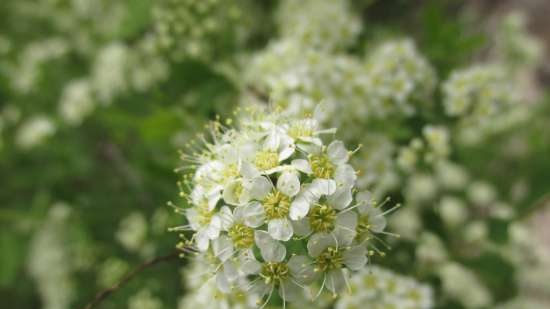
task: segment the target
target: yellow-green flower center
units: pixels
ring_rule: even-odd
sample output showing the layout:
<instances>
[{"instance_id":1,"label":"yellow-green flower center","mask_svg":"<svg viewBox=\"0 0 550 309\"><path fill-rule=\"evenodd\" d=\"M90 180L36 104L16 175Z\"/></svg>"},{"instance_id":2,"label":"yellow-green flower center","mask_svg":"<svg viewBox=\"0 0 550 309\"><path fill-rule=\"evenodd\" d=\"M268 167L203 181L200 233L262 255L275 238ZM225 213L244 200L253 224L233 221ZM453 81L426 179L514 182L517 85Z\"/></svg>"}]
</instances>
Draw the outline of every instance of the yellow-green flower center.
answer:
<instances>
[{"instance_id":1,"label":"yellow-green flower center","mask_svg":"<svg viewBox=\"0 0 550 309\"><path fill-rule=\"evenodd\" d=\"M361 216L360 215L356 229L357 235L357 239L364 240L366 240L370 238L370 234L371 224L369 221L369 216L370 215L366 214Z\"/></svg>"},{"instance_id":2,"label":"yellow-green flower center","mask_svg":"<svg viewBox=\"0 0 550 309\"><path fill-rule=\"evenodd\" d=\"M237 177L238 175L239 177L239 170L237 164L235 164L233 163L226 166L222 173L224 181L225 180L232 179Z\"/></svg>"},{"instance_id":3,"label":"yellow-green flower center","mask_svg":"<svg viewBox=\"0 0 550 309\"><path fill-rule=\"evenodd\" d=\"M309 158L309 162L311 166L313 174L316 178L328 179L333 177L335 172L335 167L329 159L326 154L318 154L316 155L311 155Z\"/></svg>"},{"instance_id":4,"label":"yellow-green flower center","mask_svg":"<svg viewBox=\"0 0 550 309\"><path fill-rule=\"evenodd\" d=\"M309 221L310 228L315 232L329 233L335 228L336 218L336 210L329 206L325 204L319 204L311 209L308 217Z\"/></svg>"},{"instance_id":5,"label":"yellow-green flower center","mask_svg":"<svg viewBox=\"0 0 550 309\"><path fill-rule=\"evenodd\" d=\"M279 191L273 191L267 195L263 202L263 205L267 219L271 220L272 219L276 219L285 218L289 214L290 202L290 198Z\"/></svg>"},{"instance_id":6,"label":"yellow-green flower center","mask_svg":"<svg viewBox=\"0 0 550 309\"><path fill-rule=\"evenodd\" d=\"M343 259L342 252L336 248L332 247L329 247L323 251L317 258L317 265L316 270L322 272L330 271L331 270L338 269L342 268L343 264Z\"/></svg>"},{"instance_id":7,"label":"yellow-green flower center","mask_svg":"<svg viewBox=\"0 0 550 309\"><path fill-rule=\"evenodd\" d=\"M314 132L313 131L310 127L305 126L301 124L295 124L289 128L288 133L289 136L295 139L297 139L301 137L308 137L312 136Z\"/></svg>"},{"instance_id":8,"label":"yellow-green flower center","mask_svg":"<svg viewBox=\"0 0 550 309\"><path fill-rule=\"evenodd\" d=\"M282 280L288 279L289 274L289 270L288 266L284 263L280 262L268 262L263 264L261 270L260 275L264 280L266 284L274 283L277 284Z\"/></svg>"},{"instance_id":9,"label":"yellow-green flower center","mask_svg":"<svg viewBox=\"0 0 550 309\"><path fill-rule=\"evenodd\" d=\"M254 233L253 229L243 224L238 223L234 225L229 229L228 234L233 241L234 246L238 249L246 249L251 247L254 243Z\"/></svg>"},{"instance_id":10,"label":"yellow-green flower center","mask_svg":"<svg viewBox=\"0 0 550 309\"><path fill-rule=\"evenodd\" d=\"M263 171L271 169L277 167L279 163L278 157L278 153L270 151L259 151L261 152L257 152L254 161L254 165L255 163L256 167Z\"/></svg>"},{"instance_id":11,"label":"yellow-green flower center","mask_svg":"<svg viewBox=\"0 0 550 309\"><path fill-rule=\"evenodd\" d=\"M198 206L198 221L201 226L204 226L209 224L213 216L214 212L209 210L208 203L204 203Z\"/></svg>"}]
</instances>

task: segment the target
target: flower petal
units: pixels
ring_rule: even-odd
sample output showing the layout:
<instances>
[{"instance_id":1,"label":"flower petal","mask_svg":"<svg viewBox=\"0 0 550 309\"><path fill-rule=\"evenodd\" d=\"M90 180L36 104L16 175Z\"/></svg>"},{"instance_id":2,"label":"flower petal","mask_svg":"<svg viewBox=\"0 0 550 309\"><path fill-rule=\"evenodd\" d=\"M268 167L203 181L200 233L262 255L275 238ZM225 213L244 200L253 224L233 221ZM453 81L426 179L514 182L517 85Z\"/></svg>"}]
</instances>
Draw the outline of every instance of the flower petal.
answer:
<instances>
[{"instance_id":1,"label":"flower petal","mask_svg":"<svg viewBox=\"0 0 550 309\"><path fill-rule=\"evenodd\" d=\"M304 159L294 159L296 160L292 160L291 165L297 170L303 173L307 174L311 174L312 172L311 166L310 165L308 161Z\"/></svg>"},{"instance_id":2,"label":"flower petal","mask_svg":"<svg viewBox=\"0 0 550 309\"><path fill-rule=\"evenodd\" d=\"M289 217L293 220L299 220L303 218L308 214L310 207L310 201L302 195L299 195L299 196L295 198L293 202L291 203L290 208Z\"/></svg>"},{"instance_id":3,"label":"flower petal","mask_svg":"<svg viewBox=\"0 0 550 309\"><path fill-rule=\"evenodd\" d=\"M336 246L336 242L333 236L329 234L321 233L316 233L311 236L307 244L307 247L309 255L314 258L318 257L325 249L332 246Z\"/></svg>"},{"instance_id":4,"label":"flower petal","mask_svg":"<svg viewBox=\"0 0 550 309\"><path fill-rule=\"evenodd\" d=\"M341 187L343 188L338 188L332 195L328 196L327 201L329 205L338 210L341 210L349 206L352 200L352 191L351 187Z\"/></svg>"},{"instance_id":5,"label":"flower petal","mask_svg":"<svg viewBox=\"0 0 550 309\"><path fill-rule=\"evenodd\" d=\"M208 249L210 240L207 234L203 231L200 231L196 233L195 240L197 247L198 250L202 252L206 251Z\"/></svg>"},{"instance_id":6,"label":"flower petal","mask_svg":"<svg viewBox=\"0 0 550 309\"><path fill-rule=\"evenodd\" d=\"M265 212L263 206L258 202L253 202L243 207L243 219L246 225L250 227L255 228L260 226L264 223L265 217Z\"/></svg>"},{"instance_id":7,"label":"flower petal","mask_svg":"<svg viewBox=\"0 0 550 309\"><path fill-rule=\"evenodd\" d=\"M293 221L292 222L294 233L296 235L300 237L302 237L310 235L312 231L311 230L309 226L308 218L304 218L304 219Z\"/></svg>"},{"instance_id":8,"label":"flower petal","mask_svg":"<svg viewBox=\"0 0 550 309\"><path fill-rule=\"evenodd\" d=\"M272 238L278 240L283 241L287 241L291 238L293 234L293 230L291 222L287 219L284 218L280 219L274 219L269 221L268 226L268 231Z\"/></svg>"},{"instance_id":9,"label":"flower petal","mask_svg":"<svg viewBox=\"0 0 550 309\"><path fill-rule=\"evenodd\" d=\"M323 195L330 195L334 193L336 189L336 183L334 180L330 179L314 179L311 184L309 188L310 191L314 194L319 197Z\"/></svg>"},{"instance_id":10,"label":"flower petal","mask_svg":"<svg viewBox=\"0 0 550 309\"><path fill-rule=\"evenodd\" d=\"M346 276L345 271L344 269L334 269L336 270L331 270L327 275L326 282L326 286L328 290L334 293L338 293L344 289L346 285L346 281L345 276Z\"/></svg>"},{"instance_id":11,"label":"flower petal","mask_svg":"<svg viewBox=\"0 0 550 309\"><path fill-rule=\"evenodd\" d=\"M233 246L231 241L229 237L225 236L220 236L220 237L212 241L212 247L214 254L214 256L218 259L223 262L228 260L233 254Z\"/></svg>"},{"instance_id":12,"label":"flower petal","mask_svg":"<svg viewBox=\"0 0 550 309\"><path fill-rule=\"evenodd\" d=\"M331 162L337 165L346 163L347 162L349 158L349 154L342 141L334 140L327 148L327 154Z\"/></svg>"},{"instance_id":13,"label":"flower petal","mask_svg":"<svg viewBox=\"0 0 550 309\"><path fill-rule=\"evenodd\" d=\"M307 285L313 282L316 278L317 273L315 272L314 267L311 260L307 257L302 255L295 255L290 258L287 264L290 270L292 275L298 283L305 284Z\"/></svg>"},{"instance_id":14,"label":"flower petal","mask_svg":"<svg viewBox=\"0 0 550 309\"><path fill-rule=\"evenodd\" d=\"M290 197L292 197L296 195L300 190L300 182L297 174L293 172L283 172L279 177L277 181L277 189L284 194Z\"/></svg>"},{"instance_id":15,"label":"flower petal","mask_svg":"<svg viewBox=\"0 0 550 309\"><path fill-rule=\"evenodd\" d=\"M256 231L255 238L256 244L260 250L263 259L267 262L279 262L283 261L286 255L286 250L285 246L280 243L272 238L267 232L263 231Z\"/></svg>"},{"instance_id":16,"label":"flower petal","mask_svg":"<svg viewBox=\"0 0 550 309\"><path fill-rule=\"evenodd\" d=\"M268 193L272 191L273 187L271 181L264 176L258 176L260 177L256 177L249 182L250 186L249 189L251 198L257 200L262 200Z\"/></svg>"},{"instance_id":17,"label":"flower petal","mask_svg":"<svg viewBox=\"0 0 550 309\"><path fill-rule=\"evenodd\" d=\"M355 246L347 250L343 255L343 259L344 263L350 270L357 271L362 269L366 264L368 260L367 257L367 249L363 246Z\"/></svg>"},{"instance_id":18,"label":"flower petal","mask_svg":"<svg viewBox=\"0 0 550 309\"><path fill-rule=\"evenodd\" d=\"M286 302L292 302L298 300L296 299L300 299L304 291L303 289L291 280L287 279L288 280L282 280L279 284L279 294L282 299Z\"/></svg>"}]
</instances>

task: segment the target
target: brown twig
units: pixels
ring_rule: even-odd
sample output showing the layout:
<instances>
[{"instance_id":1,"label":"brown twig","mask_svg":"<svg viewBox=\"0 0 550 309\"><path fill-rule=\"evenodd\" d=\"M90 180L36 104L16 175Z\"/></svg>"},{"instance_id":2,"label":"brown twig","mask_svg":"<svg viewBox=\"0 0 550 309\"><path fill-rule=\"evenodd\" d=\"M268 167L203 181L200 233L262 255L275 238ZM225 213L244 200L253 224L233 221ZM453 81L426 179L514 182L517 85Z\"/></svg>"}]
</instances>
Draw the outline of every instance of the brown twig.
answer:
<instances>
[{"instance_id":1,"label":"brown twig","mask_svg":"<svg viewBox=\"0 0 550 309\"><path fill-rule=\"evenodd\" d=\"M111 294L115 292L119 289L125 285L138 274L144 270L157 264L162 262L169 261L175 259L179 257L181 253L180 251L175 251L167 255L159 256L146 261L125 275L121 280L111 287L105 289L97 293L93 300L88 303L83 309L91 309L93 308L105 299Z\"/></svg>"}]
</instances>

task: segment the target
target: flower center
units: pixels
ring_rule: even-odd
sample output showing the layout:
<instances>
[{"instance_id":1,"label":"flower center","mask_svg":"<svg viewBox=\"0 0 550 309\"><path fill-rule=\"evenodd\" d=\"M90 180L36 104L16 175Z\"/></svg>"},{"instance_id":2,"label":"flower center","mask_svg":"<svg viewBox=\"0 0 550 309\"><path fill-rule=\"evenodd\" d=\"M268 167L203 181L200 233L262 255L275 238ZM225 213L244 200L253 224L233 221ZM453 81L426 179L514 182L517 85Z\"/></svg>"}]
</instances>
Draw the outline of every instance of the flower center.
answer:
<instances>
[{"instance_id":1,"label":"flower center","mask_svg":"<svg viewBox=\"0 0 550 309\"><path fill-rule=\"evenodd\" d=\"M233 188L232 188L234 196L239 200L244 191L244 188L241 182L237 182Z\"/></svg>"},{"instance_id":2,"label":"flower center","mask_svg":"<svg viewBox=\"0 0 550 309\"><path fill-rule=\"evenodd\" d=\"M288 131L288 135L293 138L297 139L301 137L308 137L312 136L314 132L313 131L310 127L305 126L301 124L295 124L290 127Z\"/></svg>"},{"instance_id":3,"label":"flower center","mask_svg":"<svg viewBox=\"0 0 550 309\"><path fill-rule=\"evenodd\" d=\"M284 218L288 215L290 206L290 198L279 191L275 191L270 193L269 193L263 202L263 206L268 219L277 219Z\"/></svg>"},{"instance_id":4,"label":"flower center","mask_svg":"<svg viewBox=\"0 0 550 309\"><path fill-rule=\"evenodd\" d=\"M317 259L317 270L323 272L342 268L343 264L343 257L341 251L333 247L329 247L319 255Z\"/></svg>"},{"instance_id":5,"label":"flower center","mask_svg":"<svg viewBox=\"0 0 550 309\"><path fill-rule=\"evenodd\" d=\"M281 280L285 280L289 275L289 270L288 266L284 263L280 262L268 262L263 264L261 269L260 276L264 279L266 284L274 283L278 284Z\"/></svg>"},{"instance_id":6,"label":"flower center","mask_svg":"<svg viewBox=\"0 0 550 309\"><path fill-rule=\"evenodd\" d=\"M224 181L225 180L235 178L240 175L239 174L238 165L233 163L226 166L222 173Z\"/></svg>"},{"instance_id":7,"label":"flower center","mask_svg":"<svg viewBox=\"0 0 550 309\"><path fill-rule=\"evenodd\" d=\"M229 237L233 240L234 246L238 249L243 249L250 248L254 243L254 233L253 229L243 224L238 223L234 225L229 229L228 233Z\"/></svg>"},{"instance_id":8,"label":"flower center","mask_svg":"<svg viewBox=\"0 0 550 309\"><path fill-rule=\"evenodd\" d=\"M333 177L335 172L335 167L330 161L327 155L323 154L316 155L312 155L308 158L313 172L313 175L317 178L328 179Z\"/></svg>"},{"instance_id":9,"label":"flower center","mask_svg":"<svg viewBox=\"0 0 550 309\"><path fill-rule=\"evenodd\" d=\"M335 228L336 216L336 211L331 207L325 204L319 204L312 208L309 215L309 224L311 229L315 232L329 233Z\"/></svg>"},{"instance_id":10,"label":"flower center","mask_svg":"<svg viewBox=\"0 0 550 309\"><path fill-rule=\"evenodd\" d=\"M257 152L254 161L255 165L261 170L263 171L271 169L278 166L279 162L278 158L278 154L276 152L268 151L259 151L261 152Z\"/></svg>"},{"instance_id":11,"label":"flower center","mask_svg":"<svg viewBox=\"0 0 550 309\"><path fill-rule=\"evenodd\" d=\"M208 203L204 203L198 206L198 221L200 225L205 226L209 224L213 216L214 212L209 210L208 207Z\"/></svg>"},{"instance_id":12,"label":"flower center","mask_svg":"<svg viewBox=\"0 0 550 309\"><path fill-rule=\"evenodd\" d=\"M366 240L370 238L370 234L371 225L369 221L369 217L367 213L359 218L358 223L356 229L357 234L357 238L361 240Z\"/></svg>"}]
</instances>

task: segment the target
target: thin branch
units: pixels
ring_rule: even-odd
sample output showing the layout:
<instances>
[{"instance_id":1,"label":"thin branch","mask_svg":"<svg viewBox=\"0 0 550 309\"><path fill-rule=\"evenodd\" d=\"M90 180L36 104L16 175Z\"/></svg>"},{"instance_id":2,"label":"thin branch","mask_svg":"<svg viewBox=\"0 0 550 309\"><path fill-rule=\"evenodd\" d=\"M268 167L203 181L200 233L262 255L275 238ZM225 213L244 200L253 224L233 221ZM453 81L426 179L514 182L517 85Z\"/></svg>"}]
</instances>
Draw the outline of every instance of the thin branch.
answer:
<instances>
[{"instance_id":1,"label":"thin branch","mask_svg":"<svg viewBox=\"0 0 550 309\"><path fill-rule=\"evenodd\" d=\"M176 259L180 256L181 252L177 250L167 255L159 256L146 261L125 275L121 280L111 287L105 289L97 293L93 300L88 303L83 309L91 309L93 308L105 299L111 294L115 292L119 289L125 285L130 281L138 274L146 269L162 262L169 261Z\"/></svg>"}]
</instances>

